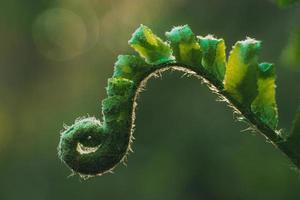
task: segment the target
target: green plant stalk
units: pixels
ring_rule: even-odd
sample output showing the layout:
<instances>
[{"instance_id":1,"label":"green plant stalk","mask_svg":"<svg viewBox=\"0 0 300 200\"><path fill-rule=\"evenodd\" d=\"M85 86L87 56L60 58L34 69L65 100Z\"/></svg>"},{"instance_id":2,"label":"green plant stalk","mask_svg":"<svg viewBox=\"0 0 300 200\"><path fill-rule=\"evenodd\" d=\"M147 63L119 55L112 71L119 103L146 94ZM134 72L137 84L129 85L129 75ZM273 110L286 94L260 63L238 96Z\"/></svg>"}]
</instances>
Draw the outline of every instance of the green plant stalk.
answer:
<instances>
[{"instance_id":1,"label":"green plant stalk","mask_svg":"<svg viewBox=\"0 0 300 200\"><path fill-rule=\"evenodd\" d=\"M274 145L287 154L296 165L300 166L299 160L300 156L288 139L282 137L277 128L278 117L275 96L275 78L273 65L266 63L258 64L258 55L260 47L260 42L249 38L244 41L237 42L233 48L227 62L225 52L225 42L221 39L217 39L211 36L203 37L196 37L187 25L176 27L165 34L169 42L165 42L152 33L148 27L141 25L133 35L129 43L139 54L139 56L121 55L115 64L113 77L108 80L107 93L108 97L102 101L102 107L103 117L102 122L92 117L79 119L71 126L66 128L61 134L61 138L58 148L59 158L64 162L74 171L85 177L104 174L113 170L118 163L125 162L127 156L131 149L131 144L133 140L134 121L138 95L151 77L156 76L167 70L178 70L195 76L203 81L212 91L218 95L219 99L225 102L232 108L239 121L247 122L251 128L264 135Z\"/></svg>"}]
</instances>

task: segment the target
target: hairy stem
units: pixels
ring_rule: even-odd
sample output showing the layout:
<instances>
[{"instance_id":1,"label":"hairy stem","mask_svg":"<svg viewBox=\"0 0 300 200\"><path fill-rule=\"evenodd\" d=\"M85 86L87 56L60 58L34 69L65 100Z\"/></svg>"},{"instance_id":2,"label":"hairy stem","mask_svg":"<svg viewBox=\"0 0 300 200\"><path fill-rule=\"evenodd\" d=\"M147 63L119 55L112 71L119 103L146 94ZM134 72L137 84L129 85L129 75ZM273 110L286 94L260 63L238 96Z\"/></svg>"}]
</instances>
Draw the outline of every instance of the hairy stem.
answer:
<instances>
[{"instance_id":1,"label":"hairy stem","mask_svg":"<svg viewBox=\"0 0 300 200\"><path fill-rule=\"evenodd\" d=\"M205 37L195 36L187 25L174 28L165 34L170 42L165 42L155 35L148 27L141 25L133 35L129 43L139 54L139 56L120 55L115 65L113 77L108 80L107 97L102 102L102 109L103 117L102 122L92 117L77 119L74 124L62 132L58 150L59 157L74 171L85 177L102 174L113 170L117 164L125 161L128 154L131 150L131 144L133 140L134 121L138 95L151 77L156 76L167 70L177 70L195 76L208 86L213 93L217 94L219 99L227 103L233 110L239 121L246 122L251 130L255 130L263 135L275 146L282 150L293 162L296 166L300 167L300 138L296 134L289 138L282 137L281 132L277 130L278 114L275 96L275 78L274 65L269 63L258 63L258 55L262 42L250 38L235 43L227 61L225 50L225 43L223 39L217 39L210 35Z\"/></svg>"},{"instance_id":2,"label":"hairy stem","mask_svg":"<svg viewBox=\"0 0 300 200\"><path fill-rule=\"evenodd\" d=\"M78 121L63 133L59 147L59 155L64 162L71 168L82 175L100 175L113 169L119 163L124 161L131 148L131 143L133 140L133 133L137 100L139 94L146 85L147 81L152 77L156 76L161 73L168 70L175 70L190 74L200 79L209 87L212 92L217 94L219 98L228 104L233 109L235 113L239 115L238 119L247 122L254 129L263 135L276 146L283 141L277 132L273 130L266 125L256 116L251 112L250 108L244 106L235 100L225 91L224 91L222 83L201 69L177 63L169 63L167 64L153 66L152 70L144 77L140 81L134 85L133 93L129 95L125 107L123 100L113 107L118 108L112 112L114 113L126 113L129 117L125 117L124 120L110 120L112 113L109 111L103 113L103 124L93 118L82 119ZM91 147L97 147L95 151L84 153L78 152L77 143L86 145L86 148ZM83 138L74 141L74 138L69 138L68 132L73 131L75 127L80 127L73 134L79 138ZM85 129L87 125L92 127L88 131L80 132ZM93 144L89 143L88 140L92 141ZM282 144L278 147L284 147ZM73 152L69 150L73 148Z\"/></svg>"}]
</instances>

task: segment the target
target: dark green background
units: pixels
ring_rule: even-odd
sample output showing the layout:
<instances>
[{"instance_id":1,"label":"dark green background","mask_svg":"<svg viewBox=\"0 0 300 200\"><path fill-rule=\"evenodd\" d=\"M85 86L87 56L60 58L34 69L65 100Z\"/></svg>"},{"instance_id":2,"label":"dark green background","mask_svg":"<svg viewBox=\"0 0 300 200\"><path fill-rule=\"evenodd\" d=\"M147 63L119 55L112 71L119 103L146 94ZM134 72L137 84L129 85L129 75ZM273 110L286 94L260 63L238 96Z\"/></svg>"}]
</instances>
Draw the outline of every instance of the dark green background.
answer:
<instances>
[{"instance_id":1,"label":"dark green background","mask_svg":"<svg viewBox=\"0 0 300 200\"><path fill-rule=\"evenodd\" d=\"M300 73L295 66L288 68L282 61L281 55L289 40L290 32L300 26L300 4L281 10L274 2L266 0L122 0L115 1L103 0L63 0L57 1L37 0L9 0L0 2L0 200L46 200L63 199L67 200L98 199L112 200L117 199L145 200L152 199L274 199L299 199L300 191L300 175L284 155L276 149L261 136L255 133L239 132L248 126L234 121L232 112L225 104L216 102L216 97L195 78L181 78L182 74L174 72L164 74L163 79L150 80L146 91L140 95L135 132L134 153L129 156L127 167L121 165L116 168L115 173L83 181L78 176L70 177L71 172L57 157L57 146L63 123L72 124L77 117L90 115L101 118L101 101L105 96L106 80L112 75L113 65L118 54L135 53L128 47L127 42L136 28L142 23L148 26L161 37L175 25L189 24L195 33L203 36L210 33L225 39L228 53L234 42L250 36L263 41L260 61L274 62L277 67L277 95L280 117L280 126L288 131L300 97Z\"/></svg>"}]
</instances>

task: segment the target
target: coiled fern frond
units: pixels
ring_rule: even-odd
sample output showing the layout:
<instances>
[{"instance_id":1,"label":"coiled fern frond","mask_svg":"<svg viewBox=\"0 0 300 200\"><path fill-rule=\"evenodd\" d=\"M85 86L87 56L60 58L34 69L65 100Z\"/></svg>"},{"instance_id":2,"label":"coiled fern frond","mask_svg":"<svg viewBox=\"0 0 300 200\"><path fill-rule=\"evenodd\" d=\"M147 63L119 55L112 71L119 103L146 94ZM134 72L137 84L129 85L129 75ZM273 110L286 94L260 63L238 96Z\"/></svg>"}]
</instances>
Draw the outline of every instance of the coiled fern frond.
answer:
<instances>
[{"instance_id":1,"label":"coiled fern frond","mask_svg":"<svg viewBox=\"0 0 300 200\"><path fill-rule=\"evenodd\" d=\"M239 120L245 121L254 129L265 136L275 146L281 149L292 161L296 166L300 167L300 111L298 114L290 137L283 137L277 126L278 122L278 114L275 96L275 71L273 63L258 62L258 55L261 48L261 42L250 38L238 42L234 45L228 58L226 57L224 40L216 38L211 35L205 37L195 36L188 25L176 27L166 33L167 43L156 36L148 27L141 25L134 33L128 43L139 55L120 55L115 63L113 77L108 79L107 96L102 102L103 119L101 121L92 117L77 119L75 123L62 132L58 149L58 155L73 171L85 176L101 175L114 169L118 163L125 161L126 157L131 150L131 145L133 138L134 123L137 98L141 90L145 86L148 79L166 70L178 70L195 76L203 81L220 99L228 104L237 115Z\"/></svg>"}]
</instances>

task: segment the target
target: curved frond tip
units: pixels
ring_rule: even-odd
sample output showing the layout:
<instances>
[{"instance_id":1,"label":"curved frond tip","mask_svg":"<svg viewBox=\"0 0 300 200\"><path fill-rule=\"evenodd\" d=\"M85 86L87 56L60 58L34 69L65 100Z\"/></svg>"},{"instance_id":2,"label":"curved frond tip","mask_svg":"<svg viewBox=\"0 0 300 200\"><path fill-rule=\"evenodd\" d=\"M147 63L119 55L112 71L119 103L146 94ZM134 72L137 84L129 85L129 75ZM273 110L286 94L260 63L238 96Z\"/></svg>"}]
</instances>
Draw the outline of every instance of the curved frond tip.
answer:
<instances>
[{"instance_id":1,"label":"curved frond tip","mask_svg":"<svg viewBox=\"0 0 300 200\"><path fill-rule=\"evenodd\" d=\"M295 153L295 149L291 148L286 140L282 138L277 130L278 116L275 94L275 74L274 65L269 63L259 63L258 57L262 42L249 38L243 41L238 41L233 47L227 59L225 51L225 43L223 39L218 39L211 35L204 37L195 35L188 25L175 27L165 35L168 41L164 41L154 34L148 27L141 25L134 33L128 43L139 55L120 55L115 63L113 76L108 80L107 91L107 97L102 102L103 119L100 121L94 118L84 118L79 120L62 132L58 150L59 157L74 171L83 176L101 175L112 170L119 163L125 161L128 154L131 150L131 144L133 140L133 132L135 116L135 111L137 96L148 79L157 73L170 69L181 70L202 79L220 98L229 104L242 120L248 122L250 126L265 136L276 146L282 149L297 164L296 160L300 160L300 154Z\"/></svg>"}]
</instances>

